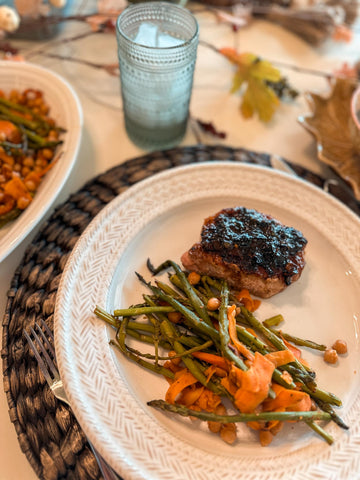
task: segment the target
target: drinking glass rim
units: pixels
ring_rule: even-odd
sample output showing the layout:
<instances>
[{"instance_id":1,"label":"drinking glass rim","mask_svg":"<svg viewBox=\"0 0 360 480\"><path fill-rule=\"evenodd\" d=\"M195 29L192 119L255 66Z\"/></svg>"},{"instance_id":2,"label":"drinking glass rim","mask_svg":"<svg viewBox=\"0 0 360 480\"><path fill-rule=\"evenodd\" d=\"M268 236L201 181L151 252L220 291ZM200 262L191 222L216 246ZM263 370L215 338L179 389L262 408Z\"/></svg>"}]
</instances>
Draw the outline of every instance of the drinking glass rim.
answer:
<instances>
[{"instance_id":1,"label":"drinking glass rim","mask_svg":"<svg viewBox=\"0 0 360 480\"><path fill-rule=\"evenodd\" d=\"M179 5L168 2L158 1L152 1L150 2L143 2L147 4L147 5L152 4L159 6L164 5L168 7L175 8L187 12L194 21L195 25L195 31L191 38L178 45L166 47L161 47L145 45L140 43L136 42L127 35L120 29L119 25L121 17L130 9L139 8L141 4L137 3L133 4L129 4L118 17L116 23L116 31L127 41L138 45L143 48L151 50L162 50L160 51L182 48L187 45L192 43L199 33L199 25L197 20L193 14L190 11Z\"/></svg>"}]
</instances>

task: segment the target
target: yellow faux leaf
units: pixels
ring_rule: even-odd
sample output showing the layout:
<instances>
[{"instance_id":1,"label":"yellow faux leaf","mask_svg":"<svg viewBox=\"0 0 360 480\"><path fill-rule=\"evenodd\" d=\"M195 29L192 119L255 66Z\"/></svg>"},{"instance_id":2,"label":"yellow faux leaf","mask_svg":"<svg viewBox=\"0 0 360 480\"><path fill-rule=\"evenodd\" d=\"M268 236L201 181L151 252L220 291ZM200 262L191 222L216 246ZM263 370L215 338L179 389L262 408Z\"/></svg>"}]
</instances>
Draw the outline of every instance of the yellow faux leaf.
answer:
<instances>
[{"instance_id":1,"label":"yellow faux leaf","mask_svg":"<svg viewBox=\"0 0 360 480\"><path fill-rule=\"evenodd\" d=\"M231 93L236 93L246 82L247 86L244 93L240 109L245 118L251 118L256 111L261 120L267 122L271 119L279 103L279 99L274 91L266 82L277 82L281 80L281 72L269 62L249 52L239 53L232 48L223 48L218 51L227 58L232 64L236 65L237 68L233 78Z\"/></svg>"},{"instance_id":2,"label":"yellow faux leaf","mask_svg":"<svg viewBox=\"0 0 360 480\"><path fill-rule=\"evenodd\" d=\"M246 118L247 119L252 117L254 113L254 108L253 108L251 96L248 95L247 92L245 92L240 107L241 112L245 119Z\"/></svg>"},{"instance_id":3,"label":"yellow faux leaf","mask_svg":"<svg viewBox=\"0 0 360 480\"><path fill-rule=\"evenodd\" d=\"M259 117L262 121L266 122L270 121L275 111L279 104L279 99L271 88L267 87L265 83L257 79L253 78L248 83L247 89L244 94L243 101L245 100L246 105L249 104L253 107L251 108L258 113Z\"/></svg>"},{"instance_id":4,"label":"yellow faux leaf","mask_svg":"<svg viewBox=\"0 0 360 480\"><path fill-rule=\"evenodd\" d=\"M246 81L246 79L243 74L239 71L236 71L233 78L233 83L231 89L231 93L235 93L236 91L240 89L241 85Z\"/></svg>"},{"instance_id":5,"label":"yellow faux leaf","mask_svg":"<svg viewBox=\"0 0 360 480\"><path fill-rule=\"evenodd\" d=\"M273 67L271 63L265 60L261 60L254 63L251 67L251 75L259 79L266 80L274 82L278 82L281 78L281 73L277 68Z\"/></svg>"}]
</instances>

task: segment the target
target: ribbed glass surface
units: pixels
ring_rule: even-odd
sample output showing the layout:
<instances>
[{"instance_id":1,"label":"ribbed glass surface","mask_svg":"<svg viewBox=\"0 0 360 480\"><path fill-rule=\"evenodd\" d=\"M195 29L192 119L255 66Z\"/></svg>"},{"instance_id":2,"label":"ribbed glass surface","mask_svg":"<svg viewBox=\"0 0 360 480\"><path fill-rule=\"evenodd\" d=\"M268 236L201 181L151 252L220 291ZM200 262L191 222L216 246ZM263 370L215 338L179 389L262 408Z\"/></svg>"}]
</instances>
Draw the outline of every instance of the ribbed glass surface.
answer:
<instances>
[{"instance_id":1,"label":"ribbed glass surface","mask_svg":"<svg viewBox=\"0 0 360 480\"><path fill-rule=\"evenodd\" d=\"M117 23L117 34L122 94L126 128L130 138L138 145L146 149L165 148L179 143L185 133L195 65L198 40L198 25L192 14L183 7L164 2L148 2L129 6L120 16Z\"/></svg>"}]
</instances>

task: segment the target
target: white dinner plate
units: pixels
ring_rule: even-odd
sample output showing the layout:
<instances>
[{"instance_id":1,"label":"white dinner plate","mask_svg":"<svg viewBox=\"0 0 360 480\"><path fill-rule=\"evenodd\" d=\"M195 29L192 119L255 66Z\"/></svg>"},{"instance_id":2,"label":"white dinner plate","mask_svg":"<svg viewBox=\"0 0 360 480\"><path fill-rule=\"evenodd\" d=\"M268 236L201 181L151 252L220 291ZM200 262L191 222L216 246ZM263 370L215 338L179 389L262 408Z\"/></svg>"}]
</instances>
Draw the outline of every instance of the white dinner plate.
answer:
<instances>
[{"instance_id":1,"label":"white dinner plate","mask_svg":"<svg viewBox=\"0 0 360 480\"><path fill-rule=\"evenodd\" d=\"M50 105L50 115L58 125L66 129L62 138L63 142L57 151L61 156L56 164L45 176L33 200L27 209L15 220L0 229L0 262L5 259L24 238L28 235L44 216L55 200L70 174L76 158L80 143L83 118L81 106L78 97L68 82L57 74L43 67L24 62L0 61L0 90L8 92L12 89L23 90L29 88L40 89L44 94L45 101Z\"/></svg>"},{"instance_id":2,"label":"white dinner plate","mask_svg":"<svg viewBox=\"0 0 360 480\"><path fill-rule=\"evenodd\" d=\"M171 480L243 478L261 480L318 478L345 479L359 478L360 418L359 377L360 353L359 346L360 284L360 222L352 212L321 190L301 180L263 167L222 162L200 164L172 169L140 182L115 199L94 219L78 242L66 266L58 292L55 313L55 337L59 367L72 407L81 426L100 452L124 479ZM238 427L238 441L232 446L223 443L218 436L208 432L205 424L165 414L147 406L147 401L164 397L168 382L117 354L108 343L113 332L91 313L97 304L111 312L117 308L141 302L141 293L145 291L135 277L135 270L152 279L145 266L148 256L155 265L169 258L179 262L181 254L199 239L203 219L223 208L238 205L255 208L301 230L308 240L306 251L307 264L300 279L281 293L262 302L256 316L261 320L275 313L282 313L285 318L284 331L330 345L338 338L347 340L349 352L334 367L326 364L321 355L307 351L304 355L318 373L318 385L342 397L343 407L339 413L350 426L350 431L344 431L332 423L325 427L336 439L331 447L302 424L289 424L266 449L260 446L256 434L243 425Z\"/></svg>"}]
</instances>

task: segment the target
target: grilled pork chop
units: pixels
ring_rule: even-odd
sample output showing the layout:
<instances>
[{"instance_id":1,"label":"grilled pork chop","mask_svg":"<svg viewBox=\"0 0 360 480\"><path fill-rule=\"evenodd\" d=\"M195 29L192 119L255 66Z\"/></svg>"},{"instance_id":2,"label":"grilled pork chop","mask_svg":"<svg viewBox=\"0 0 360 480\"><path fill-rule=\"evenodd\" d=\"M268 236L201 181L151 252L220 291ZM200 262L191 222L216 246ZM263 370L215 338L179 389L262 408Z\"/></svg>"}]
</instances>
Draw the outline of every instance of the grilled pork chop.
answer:
<instances>
[{"instance_id":1,"label":"grilled pork chop","mask_svg":"<svg viewBox=\"0 0 360 480\"><path fill-rule=\"evenodd\" d=\"M201 241L192 246L189 250L182 255L181 260L185 269L203 274L226 279L230 287L237 289L246 288L254 295L264 298L270 297L283 290L289 285L299 279L305 265L304 250L307 242L302 233L295 229L284 225L270 216L244 207L225 208L216 214L205 219L201 233Z\"/></svg>"}]
</instances>

